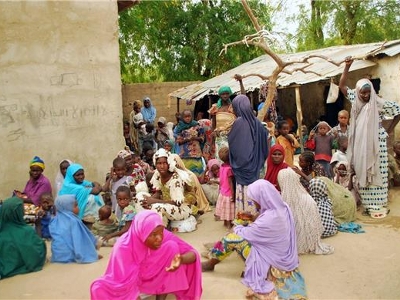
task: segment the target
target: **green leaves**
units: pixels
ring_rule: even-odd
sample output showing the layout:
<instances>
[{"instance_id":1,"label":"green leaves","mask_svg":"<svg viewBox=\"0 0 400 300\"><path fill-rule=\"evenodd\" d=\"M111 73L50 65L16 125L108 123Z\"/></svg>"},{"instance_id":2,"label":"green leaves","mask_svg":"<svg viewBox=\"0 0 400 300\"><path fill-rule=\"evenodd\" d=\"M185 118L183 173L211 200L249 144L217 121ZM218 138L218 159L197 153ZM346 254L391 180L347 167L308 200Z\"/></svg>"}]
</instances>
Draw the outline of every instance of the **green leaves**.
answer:
<instances>
[{"instance_id":1,"label":"green leaves","mask_svg":"<svg viewBox=\"0 0 400 300\"><path fill-rule=\"evenodd\" d=\"M120 14L120 48L122 80L126 83L137 82L206 80L263 54L261 50L252 47L240 46L230 48L226 55L218 56L224 44L241 40L246 35L256 33L250 20L239 1L185 1L143 1L138 5ZM270 30L270 7L258 1L249 1L260 23Z\"/></svg>"}]
</instances>

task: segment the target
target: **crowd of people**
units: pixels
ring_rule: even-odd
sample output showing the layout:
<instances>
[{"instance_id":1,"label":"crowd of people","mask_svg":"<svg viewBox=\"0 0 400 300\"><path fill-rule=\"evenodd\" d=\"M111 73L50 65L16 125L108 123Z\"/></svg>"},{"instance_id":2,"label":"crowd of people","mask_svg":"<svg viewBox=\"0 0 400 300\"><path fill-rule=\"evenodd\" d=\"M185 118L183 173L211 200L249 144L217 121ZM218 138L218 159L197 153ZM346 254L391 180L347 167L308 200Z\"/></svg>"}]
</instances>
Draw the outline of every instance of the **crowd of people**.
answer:
<instances>
[{"instance_id":1,"label":"crowd of people","mask_svg":"<svg viewBox=\"0 0 400 300\"><path fill-rule=\"evenodd\" d=\"M298 140L288 121L276 117L276 111L269 110L264 122L259 121L245 92L240 74L235 76L240 84L242 93L233 97L231 89L224 86L219 89L219 101L209 109L210 119L194 120L192 112L186 109L178 116L176 125L159 116L149 97L134 102L129 122L124 123L125 148L117 153L103 183L86 180L84 166L68 159L62 159L53 185L44 174L45 162L36 155L30 163L30 178L23 190L14 190L12 197L3 201L0 210L0 279L42 269L46 259L46 240L51 243L51 263L92 263L102 258L97 252L101 246L112 246L113 250L105 273L91 284L91 299L135 299L142 294L156 295L156 299L165 299L169 293L180 299L200 299L202 294L201 272L211 271L234 251L245 261L242 283L248 287L245 297L259 299L307 299L305 282L300 272L298 254L334 254L334 248L321 239L335 235L342 224L354 222L357 208L374 217L385 217L387 213L388 186L400 185L400 141L393 144L394 156L388 155L387 134L393 131L400 119L400 107L397 103L380 98L368 79L359 79L354 90L347 87L347 75L353 59L347 57L345 68L340 80L340 89L352 104L351 113L343 110L338 113L338 125L333 127L321 120L307 136L304 127L304 140ZM207 251L200 254L207 260L202 263L198 251L173 233L194 231L202 221L201 216L210 210L214 207L215 221L220 221L230 231L217 242L203 241ZM387 131L380 125L383 117L394 117ZM305 148L296 162L295 153L301 145Z\"/></svg>"}]
</instances>

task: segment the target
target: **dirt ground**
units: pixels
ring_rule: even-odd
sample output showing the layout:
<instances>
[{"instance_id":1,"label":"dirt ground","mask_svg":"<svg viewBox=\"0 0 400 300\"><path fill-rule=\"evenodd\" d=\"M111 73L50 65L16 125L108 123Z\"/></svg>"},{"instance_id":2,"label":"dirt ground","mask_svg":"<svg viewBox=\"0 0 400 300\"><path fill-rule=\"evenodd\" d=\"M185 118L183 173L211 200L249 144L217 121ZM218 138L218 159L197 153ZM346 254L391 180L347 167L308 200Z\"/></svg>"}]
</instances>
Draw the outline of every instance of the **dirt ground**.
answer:
<instances>
[{"instance_id":1,"label":"dirt ground","mask_svg":"<svg viewBox=\"0 0 400 300\"><path fill-rule=\"evenodd\" d=\"M300 255L300 269L306 281L308 295L309 299L400 299L400 189L390 191L390 213L386 219L373 219L358 214L357 222L363 225L366 232L362 234L340 233L323 241L335 246L335 253L327 256L309 255ZM89 299L89 284L97 277L103 274L106 267L111 248L101 248L100 253L105 257L98 262L86 265L70 264L65 265L46 263L42 271L0 280L0 299ZM243 262L234 254L216 267L216 271L209 273L203 273L203 299L245 299L244 295L246 288L240 283L240 274L244 267ZM195 232L180 234L183 239L194 245L199 252L205 251L202 246L203 243L217 240L226 233L221 222L215 222L212 213L208 213L201 217L203 221Z\"/></svg>"}]
</instances>

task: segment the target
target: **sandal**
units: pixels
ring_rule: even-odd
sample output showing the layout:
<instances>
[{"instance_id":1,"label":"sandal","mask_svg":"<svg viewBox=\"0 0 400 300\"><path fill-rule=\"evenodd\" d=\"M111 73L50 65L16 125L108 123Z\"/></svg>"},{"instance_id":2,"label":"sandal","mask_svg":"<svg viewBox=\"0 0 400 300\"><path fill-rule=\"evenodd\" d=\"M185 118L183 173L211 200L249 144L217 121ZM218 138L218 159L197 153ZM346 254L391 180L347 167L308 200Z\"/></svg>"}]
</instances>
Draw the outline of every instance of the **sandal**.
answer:
<instances>
[{"instance_id":1,"label":"sandal","mask_svg":"<svg viewBox=\"0 0 400 300\"><path fill-rule=\"evenodd\" d=\"M203 258L210 259L210 257L209 252L201 252L201 255Z\"/></svg>"}]
</instances>

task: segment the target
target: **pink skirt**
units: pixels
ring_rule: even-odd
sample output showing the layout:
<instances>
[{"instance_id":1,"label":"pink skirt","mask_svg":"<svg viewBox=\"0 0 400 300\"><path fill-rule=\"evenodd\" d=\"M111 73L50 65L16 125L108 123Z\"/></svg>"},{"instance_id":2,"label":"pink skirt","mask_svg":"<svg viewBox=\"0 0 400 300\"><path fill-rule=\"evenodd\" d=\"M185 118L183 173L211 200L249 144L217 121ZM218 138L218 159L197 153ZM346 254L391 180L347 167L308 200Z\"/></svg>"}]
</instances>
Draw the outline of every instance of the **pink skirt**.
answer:
<instances>
[{"instance_id":1,"label":"pink skirt","mask_svg":"<svg viewBox=\"0 0 400 300\"><path fill-rule=\"evenodd\" d=\"M232 197L230 196L224 196L221 194L219 194L217 201L215 214L220 217L220 220L225 220L230 221L234 220L235 216L235 202L234 202Z\"/></svg>"}]
</instances>

